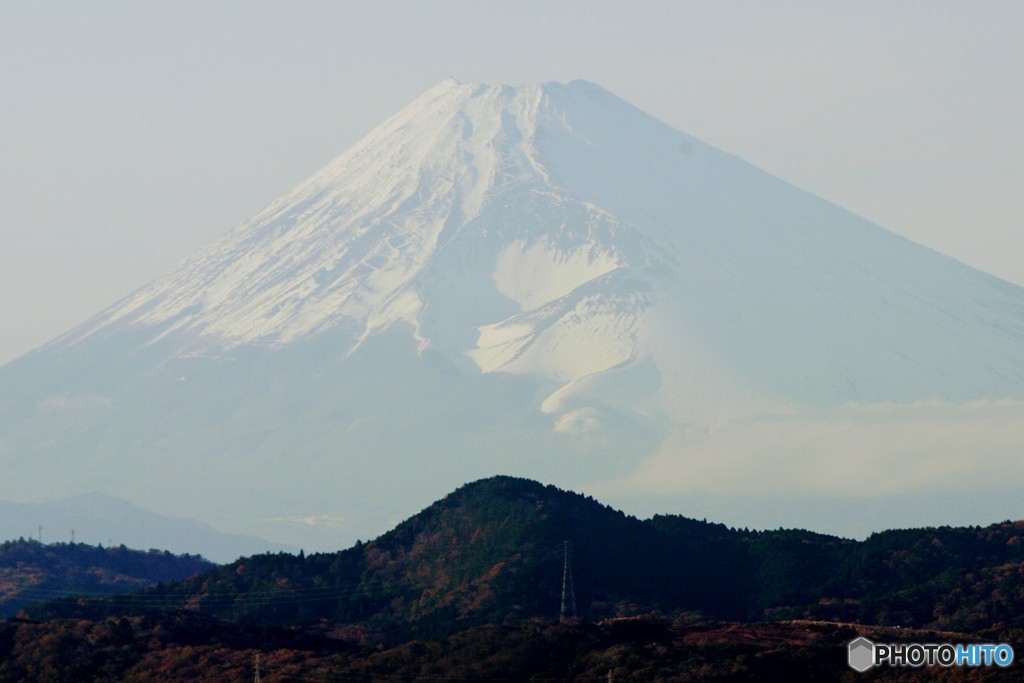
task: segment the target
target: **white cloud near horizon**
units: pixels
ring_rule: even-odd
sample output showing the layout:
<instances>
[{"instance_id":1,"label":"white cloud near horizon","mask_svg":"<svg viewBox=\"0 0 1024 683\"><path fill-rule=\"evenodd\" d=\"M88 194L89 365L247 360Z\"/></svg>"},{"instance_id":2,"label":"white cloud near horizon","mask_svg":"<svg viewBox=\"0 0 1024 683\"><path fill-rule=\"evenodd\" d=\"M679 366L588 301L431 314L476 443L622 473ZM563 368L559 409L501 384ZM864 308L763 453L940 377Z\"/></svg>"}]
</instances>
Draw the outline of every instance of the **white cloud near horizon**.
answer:
<instances>
[{"instance_id":1,"label":"white cloud near horizon","mask_svg":"<svg viewBox=\"0 0 1024 683\"><path fill-rule=\"evenodd\" d=\"M286 517L279 517L271 518L266 521L277 523L299 524L311 527L318 527L335 528L344 526L347 520L342 516L323 514L318 515L310 515Z\"/></svg>"},{"instance_id":2,"label":"white cloud near horizon","mask_svg":"<svg viewBox=\"0 0 1024 683\"><path fill-rule=\"evenodd\" d=\"M654 454L623 480L607 484L607 489L628 494L668 494L694 492L735 495L778 496L820 495L849 497L893 495L948 490L964 491L1024 484L1024 401L1002 400L959 404L937 401L909 403L849 404L837 408L736 420L705 435L671 435Z\"/></svg>"}]
</instances>

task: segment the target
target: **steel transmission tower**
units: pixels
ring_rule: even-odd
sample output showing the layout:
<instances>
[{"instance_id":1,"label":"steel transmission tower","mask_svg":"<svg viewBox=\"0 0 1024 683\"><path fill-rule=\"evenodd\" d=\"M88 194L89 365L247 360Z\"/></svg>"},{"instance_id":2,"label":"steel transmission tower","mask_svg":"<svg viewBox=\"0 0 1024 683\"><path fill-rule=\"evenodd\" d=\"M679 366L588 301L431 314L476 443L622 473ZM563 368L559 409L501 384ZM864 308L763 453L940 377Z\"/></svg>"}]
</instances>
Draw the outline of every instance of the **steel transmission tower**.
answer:
<instances>
[{"instance_id":1,"label":"steel transmission tower","mask_svg":"<svg viewBox=\"0 0 1024 683\"><path fill-rule=\"evenodd\" d=\"M568 618L577 619L574 589L569 551L569 540L563 541L564 554L563 575L560 616L559 621L564 623Z\"/></svg>"}]
</instances>

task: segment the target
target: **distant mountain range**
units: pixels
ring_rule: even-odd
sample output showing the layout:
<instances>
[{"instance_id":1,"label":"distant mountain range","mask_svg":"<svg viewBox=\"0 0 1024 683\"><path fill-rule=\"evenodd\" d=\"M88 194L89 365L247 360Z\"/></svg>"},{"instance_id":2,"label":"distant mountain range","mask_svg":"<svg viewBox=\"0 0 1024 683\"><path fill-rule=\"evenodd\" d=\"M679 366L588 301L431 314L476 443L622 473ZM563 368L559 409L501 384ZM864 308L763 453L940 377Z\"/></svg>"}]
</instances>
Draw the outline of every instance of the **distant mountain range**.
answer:
<instances>
[{"instance_id":1,"label":"distant mountain range","mask_svg":"<svg viewBox=\"0 0 1024 683\"><path fill-rule=\"evenodd\" d=\"M770 495L783 502L810 495L849 499L889 495L890 525L903 525L913 512L907 493L962 494L970 499L947 513L961 520L1000 488L1020 493L1019 446L1024 435L1024 290L903 239L654 119L593 83L482 85L443 80L315 174L181 265L48 344L0 368L0 497L35 500L95 490L289 545L328 551L376 534L460 483L501 472L536 478L609 497L642 494ZM833 530L859 520L847 507L843 518L816 517Z\"/></svg>"},{"instance_id":2,"label":"distant mountain range","mask_svg":"<svg viewBox=\"0 0 1024 683\"><path fill-rule=\"evenodd\" d=\"M24 538L47 542L76 540L81 543L108 546L112 545L197 554L216 562L228 562L242 556L269 551L287 550L296 552L298 548L243 535L219 532L206 524L192 519L163 516L116 498L93 492L44 503L16 503L0 500L0 540Z\"/></svg>"}]
</instances>

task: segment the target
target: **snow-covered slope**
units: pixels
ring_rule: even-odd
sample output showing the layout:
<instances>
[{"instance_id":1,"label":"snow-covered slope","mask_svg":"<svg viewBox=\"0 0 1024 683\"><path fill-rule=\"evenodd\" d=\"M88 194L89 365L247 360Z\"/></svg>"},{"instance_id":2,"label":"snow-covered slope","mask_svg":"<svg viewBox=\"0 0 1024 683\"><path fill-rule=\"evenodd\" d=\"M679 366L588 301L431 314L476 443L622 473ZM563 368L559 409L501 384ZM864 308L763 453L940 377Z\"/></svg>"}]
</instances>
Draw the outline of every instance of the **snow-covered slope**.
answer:
<instances>
[{"instance_id":1,"label":"snow-covered slope","mask_svg":"<svg viewBox=\"0 0 1024 683\"><path fill-rule=\"evenodd\" d=\"M509 470L566 483L625 476L660 447L743 420L858 404L1024 400L1024 291L902 239L657 121L590 82L489 87L447 80L435 86L305 182L168 274L41 349L0 370L0 455L18 477L31 476L18 462L24 456L65 467L50 483L70 493L78 480L108 479L115 493L144 484L173 512L178 488L192 489L208 514L228 514L246 497L248 509L283 514L302 502L344 518L361 504L337 504L330 492L422 501L474 476ZM226 482L237 482L250 493L225 492ZM34 490L17 477L3 486Z\"/></svg>"},{"instance_id":2,"label":"snow-covered slope","mask_svg":"<svg viewBox=\"0 0 1024 683\"><path fill-rule=\"evenodd\" d=\"M151 339L176 336L179 355L219 353L245 343L277 347L340 325L353 330L353 345L398 322L407 323L421 345L435 345L451 356L470 358L482 371L542 374L562 386L653 356L665 387L659 400L673 417L704 424L722 413L745 412L758 403L989 397L1021 394L1020 321L1024 316L1019 290L888 233L659 123L595 85L583 82L510 87L463 84L448 80L433 88L305 182L221 240L62 341L70 344L99 330L116 326L152 329ZM690 388L678 396L681 384L699 388L700 408Z\"/></svg>"}]
</instances>

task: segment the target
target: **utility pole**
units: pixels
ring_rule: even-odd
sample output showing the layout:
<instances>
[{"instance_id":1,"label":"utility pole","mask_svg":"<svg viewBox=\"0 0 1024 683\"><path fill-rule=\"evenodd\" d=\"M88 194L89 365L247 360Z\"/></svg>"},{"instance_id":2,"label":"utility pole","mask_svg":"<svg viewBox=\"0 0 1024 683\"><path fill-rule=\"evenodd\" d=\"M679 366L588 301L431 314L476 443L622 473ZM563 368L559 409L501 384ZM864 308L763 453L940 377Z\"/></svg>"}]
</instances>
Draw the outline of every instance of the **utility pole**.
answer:
<instances>
[{"instance_id":1,"label":"utility pole","mask_svg":"<svg viewBox=\"0 0 1024 683\"><path fill-rule=\"evenodd\" d=\"M73 529L71 529L71 544L74 545L75 541L75 530Z\"/></svg>"},{"instance_id":2,"label":"utility pole","mask_svg":"<svg viewBox=\"0 0 1024 683\"><path fill-rule=\"evenodd\" d=\"M260 659L260 655L256 653L255 657L254 668L254 683L261 683Z\"/></svg>"},{"instance_id":3,"label":"utility pole","mask_svg":"<svg viewBox=\"0 0 1024 683\"><path fill-rule=\"evenodd\" d=\"M576 610L573 581L569 556L569 540L564 540L563 545L564 550L563 579L560 614L559 623L565 622L569 618L569 613L571 610L571 619L577 619Z\"/></svg>"},{"instance_id":4,"label":"utility pole","mask_svg":"<svg viewBox=\"0 0 1024 683\"><path fill-rule=\"evenodd\" d=\"M42 543L42 526L41 523L38 527L38 541L41 545Z\"/></svg>"}]
</instances>

